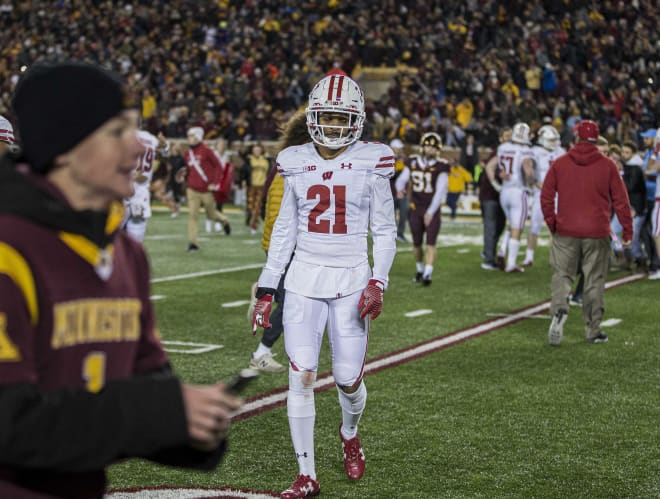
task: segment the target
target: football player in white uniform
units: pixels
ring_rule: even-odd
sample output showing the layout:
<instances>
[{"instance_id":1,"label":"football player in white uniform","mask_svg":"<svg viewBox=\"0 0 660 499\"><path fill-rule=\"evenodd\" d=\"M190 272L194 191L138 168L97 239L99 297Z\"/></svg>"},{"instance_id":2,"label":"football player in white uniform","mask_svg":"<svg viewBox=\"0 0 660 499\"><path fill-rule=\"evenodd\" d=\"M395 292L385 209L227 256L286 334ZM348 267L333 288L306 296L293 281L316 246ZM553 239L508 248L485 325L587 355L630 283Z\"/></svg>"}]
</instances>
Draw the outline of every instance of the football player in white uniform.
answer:
<instances>
[{"instance_id":1,"label":"football player in white uniform","mask_svg":"<svg viewBox=\"0 0 660 499\"><path fill-rule=\"evenodd\" d=\"M144 130L139 130L137 134L139 142L143 145L145 152L138 160L134 172L134 194L125 200L125 205L127 209L127 218L125 224L126 231L137 240L142 242L146 231L147 219L151 217L150 195L151 189L151 183L154 171L154 164L157 152L164 158L169 154L169 144L161 132L158 137Z\"/></svg>"},{"instance_id":2,"label":"football player in white uniform","mask_svg":"<svg viewBox=\"0 0 660 499\"><path fill-rule=\"evenodd\" d=\"M533 265L535 249L538 241L538 237L545 222L542 214L540 202L540 194L544 179L552 163L560 156L566 153L565 149L561 148L559 132L551 125L544 125L539 129L538 136L537 145L532 148L534 156L536 175L536 182L534 188L530 226L527 241L527 246L525 258L523 262L523 267L528 267Z\"/></svg>"},{"instance_id":3,"label":"football player in white uniform","mask_svg":"<svg viewBox=\"0 0 660 499\"><path fill-rule=\"evenodd\" d=\"M339 431L344 452L344 467L349 479L358 480L364 472L365 458L357 432L359 421L365 406L367 393L363 378L370 321L380 314L389 273L396 251L396 227L389 178L393 175L395 158L392 149L384 144L359 141L365 117L363 92L355 81L344 75L332 74L319 81L310 92L306 113L308 130L312 141L300 146L286 148L278 154L276 165L285 182L284 193L279 213L273 228L267 261L258 280L257 299L253 316L253 328L268 326L271 303L280 278L295 248L295 252L285 279L286 298L283 307L285 346L290 365L287 410L292 440L300 472L292 486L281 494L284 499L317 495L319 490L314 461L314 429L315 419L314 388L322 339L326 325L332 352L332 368L342 411L342 421ZM367 238L370 229L373 242L373 270L369 264Z\"/></svg>"},{"instance_id":4,"label":"football player in white uniform","mask_svg":"<svg viewBox=\"0 0 660 499\"><path fill-rule=\"evenodd\" d=\"M10 151L16 148L13 127L11 123L4 116L0 115L0 156L2 156L5 152Z\"/></svg>"},{"instance_id":5,"label":"football player in white uniform","mask_svg":"<svg viewBox=\"0 0 660 499\"><path fill-rule=\"evenodd\" d=\"M528 204L528 192L534 184L535 180L533 154L530 145L529 137L530 129L526 123L516 123L513 128L511 142L506 142L499 145L496 154L487 164L485 170L493 186L500 191L500 203L506 215L511 234L508 242L505 272L524 272L516 264L522 232L527 218ZM496 168L502 180L501 184L495 179Z\"/></svg>"}]
</instances>

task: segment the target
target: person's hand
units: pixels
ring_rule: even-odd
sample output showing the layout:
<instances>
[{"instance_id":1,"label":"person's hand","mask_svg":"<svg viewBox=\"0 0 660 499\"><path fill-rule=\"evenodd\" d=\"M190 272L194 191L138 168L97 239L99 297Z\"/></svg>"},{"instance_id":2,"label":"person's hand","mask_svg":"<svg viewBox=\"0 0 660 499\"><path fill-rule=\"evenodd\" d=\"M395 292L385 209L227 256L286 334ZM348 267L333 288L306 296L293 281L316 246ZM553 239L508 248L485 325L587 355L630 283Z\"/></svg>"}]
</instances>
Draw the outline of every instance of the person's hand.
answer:
<instances>
[{"instance_id":1,"label":"person's hand","mask_svg":"<svg viewBox=\"0 0 660 499\"><path fill-rule=\"evenodd\" d=\"M166 147L167 145L167 141L163 133L161 132L159 132L157 137L158 139L159 144L159 148L162 149Z\"/></svg>"},{"instance_id":2,"label":"person's hand","mask_svg":"<svg viewBox=\"0 0 660 499\"><path fill-rule=\"evenodd\" d=\"M403 199L405 196L405 191L403 190L399 191L397 191L396 196L397 194L397 199Z\"/></svg>"},{"instance_id":3,"label":"person's hand","mask_svg":"<svg viewBox=\"0 0 660 499\"><path fill-rule=\"evenodd\" d=\"M622 243L622 248L625 249L630 248L632 244L632 240L624 240Z\"/></svg>"},{"instance_id":4,"label":"person's hand","mask_svg":"<svg viewBox=\"0 0 660 499\"><path fill-rule=\"evenodd\" d=\"M217 448L226 437L230 426L231 414L242 406L242 400L226 392L224 383L217 383L213 385L200 385L182 384L182 393L189 435L192 446L196 449L204 451L211 451Z\"/></svg>"},{"instance_id":5,"label":"person's hand","mask_svg":"<svg viewBox=\"0 0 660 499\"><path fill-rule=\"evenodd\" d=\"M363 292L358 304L358 309L360 312L360 318L363 319L368 315L373 320L377 318L382 311L384 287L384 283L376 279L370 279L366 287Z\"/></svg>"},{"instance_id":6,"label":"person's hand","mask_svg":"<svg viewBox=\"0 0 660 499\"><path fill-rule=\"evenodd\" d=\"M220 185L218 184L209 184L208 187L208 191L214 192L219 190L220 189Z\"/></svg>"},{"instance_id":7,"label":"person's hand","mask_svg":"<svg viewBox=\"0 0 660 499\"><path fill-rule=\"evenodd\" d=\"M252 319L252 334L256 336L257 326L265 328L272 327L269 321L269 317L271 312L274 290L266 288L258 288L255 295L257 299L254 309Z\"/></svg>"},{"instance_id":8,"label":"person's hand","mask_svg":"<svg viewBox=\"0 0 660 499\"><path fill-rule=\"evenodd\" d=\"M432 220L433 216L433 215L426 213L425 213L423 218L424 226L427 227L429 226Z\"/></svg>"}]
</instances>

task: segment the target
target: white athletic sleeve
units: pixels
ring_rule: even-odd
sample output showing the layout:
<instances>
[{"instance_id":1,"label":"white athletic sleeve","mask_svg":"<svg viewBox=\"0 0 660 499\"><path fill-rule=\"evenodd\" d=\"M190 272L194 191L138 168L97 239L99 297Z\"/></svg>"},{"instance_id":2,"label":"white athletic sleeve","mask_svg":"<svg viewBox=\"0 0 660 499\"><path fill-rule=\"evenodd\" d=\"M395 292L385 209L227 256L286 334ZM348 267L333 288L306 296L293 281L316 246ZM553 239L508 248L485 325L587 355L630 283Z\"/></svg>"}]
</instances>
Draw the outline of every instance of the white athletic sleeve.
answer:
<instances>
[{"instance_id":1,"label":"white athletic sleeve","mask_svg":"<svg viewBox=\"0 0 660 499\"><path fill-rule=\"evenodd\" d=\"M373 243L373 278L381 280L387 288L388 275L396 253L396 238L397 230L395 221L393 200L389 180L383 177L376 176L373 185L373 191L370 203L370 227Z\"/></svg>"},{"instance_id":2,"label":"white athletic sleeve","mask_svg":"<svg viewBox=\"0 0 660 499\"><path fill-rule=\"evenodd\" d=\"M410 178L410 169L406 166L401 172L395 181L395 188L397 193L405 189L406 185Z\"/></svg>"},{"instance_id":3,"label":"white athletic sleeve","mask_svg":"<svg viewBox=\"0 0 660 499\"><path fill-rule=\"evenodd\" d=\"M278 216L274 224L269 247L267 261L258 280L259 287L271 288L276 289L286 266L290 259L295 246L298 225L297 222L298 217L296 196L292 186L292 182L291 177L284 177L284 191Z\"/></svg>"},{"instance_id":4,"label":"white athletic sleeve","mask_svg":"<svg viewBox=\"0 0 660 499\"><path fill-rule=\"evenodd\" d=\"M444 172L439 174L436 180L435 193L430 204L428 210L427 208L426 214L432 216L439 210L441 206L446 200L448 189L448 174Z\"/></svg>"}]
</instances>

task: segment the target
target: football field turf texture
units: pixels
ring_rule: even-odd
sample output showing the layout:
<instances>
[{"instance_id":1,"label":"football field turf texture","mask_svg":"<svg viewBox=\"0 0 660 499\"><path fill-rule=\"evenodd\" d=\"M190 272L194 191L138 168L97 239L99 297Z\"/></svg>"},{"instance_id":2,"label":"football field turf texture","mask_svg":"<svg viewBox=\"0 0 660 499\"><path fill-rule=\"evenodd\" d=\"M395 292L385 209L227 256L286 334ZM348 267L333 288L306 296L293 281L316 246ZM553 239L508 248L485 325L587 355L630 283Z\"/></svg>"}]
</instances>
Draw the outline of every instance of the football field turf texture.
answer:
<instances>
[{"instance_id":1,"label":"football field turf texture","mask_svg":"<svg viewBox=\"0 0 660 499\"><path fill-rule=\"evenodd\" d=\"M369 399L359 427L367 465L363 480L351 483L344 474L338 428L342 416L332 380L329 347L325 340L321 354L316 399L316 467L322 497L369 498L474 498L478 497L621 498L660 497L660 283L626 273L612 271L606 296L607 344L590 345L584 342L581 309L572 306L560 347L547 345L550 274L547 231L543 233L534 266L521 275L481 270L481 221L474 217L452 222L443 221L432 285L426 288L411 282L415 270L411 243L399 243L381 316L372 323L365 380ZM200 230L200 252L187 254L186 213L175 219L160 211L150 220L145 243L152 264L152 292L161 334L176 371L185 382L208 383L227 379L246 365L260 338L252 336L246 315L250 289L266 259L258 235L250 236L243 214L231 209L232 236ZM284 405L288 373L262 374L245 392L246 404L231 428L229 452L216 472L202 473L168 468L133 459L110 467L110 497L269 497L290 486L297 472ZM273 348L277 360L286 363L282 337Z\"/></svg>"}]
</instances>

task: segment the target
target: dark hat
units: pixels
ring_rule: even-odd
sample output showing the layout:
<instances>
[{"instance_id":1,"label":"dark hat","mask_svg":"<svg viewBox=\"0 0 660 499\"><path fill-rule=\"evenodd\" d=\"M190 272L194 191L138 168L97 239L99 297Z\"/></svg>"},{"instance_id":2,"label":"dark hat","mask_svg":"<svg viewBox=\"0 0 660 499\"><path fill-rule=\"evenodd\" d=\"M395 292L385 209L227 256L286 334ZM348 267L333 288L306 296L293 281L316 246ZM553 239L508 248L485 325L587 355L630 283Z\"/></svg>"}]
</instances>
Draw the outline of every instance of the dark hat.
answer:
<instances>
[{"instance_id":1,"label":"dark hat","mask_svg":"<svg viewBox=\"0 0 660 499\"><path fill-rule=\"evenodd\" d=\"M38 62L29 68L17 84L12 104L17 120L17 129L22 145L22 151L34 172L44 174L50 169L56 156L67 152L100 127L103 123L119 114L124 108L124 94L120 81L116 75L100 67L91 64L76 62L64 62L56 63Z\"/></svg>"}]
</instances>

